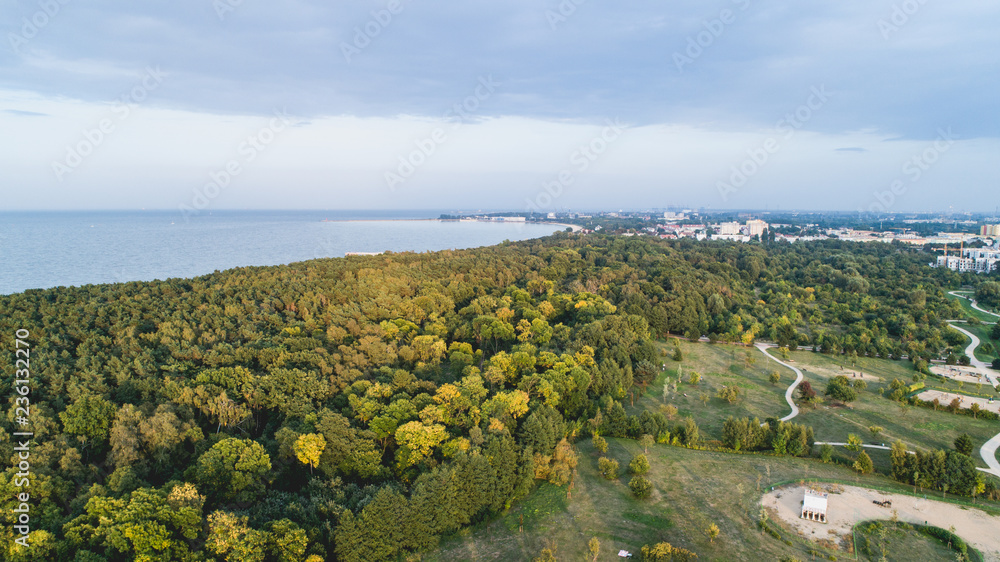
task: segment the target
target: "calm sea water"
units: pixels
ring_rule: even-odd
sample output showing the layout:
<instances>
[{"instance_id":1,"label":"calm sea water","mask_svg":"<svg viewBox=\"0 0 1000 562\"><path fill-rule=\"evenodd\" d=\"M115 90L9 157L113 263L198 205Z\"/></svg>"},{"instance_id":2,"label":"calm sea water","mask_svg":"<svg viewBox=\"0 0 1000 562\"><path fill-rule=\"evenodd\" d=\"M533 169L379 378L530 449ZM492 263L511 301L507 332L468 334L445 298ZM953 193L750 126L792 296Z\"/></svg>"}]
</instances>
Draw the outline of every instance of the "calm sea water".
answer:
<instances>
[{"instance_id":1,"label":"calm sea water","mask_svg":"<svg viewBox=\"0 0 1000 562\"><path fill-rule=\"evenodd\" d=\"M135 212L50 212L0 213L0 294L9 294L29 289L197 276L238 266L278 265L322 257L342 257L346 252L427 251L476 247L549 235L561 227L551 225L419 220L440 216L438 211L401 212L325 211L237 211L208 213L185 220L176 212L165 211Z\"/></svg>"}]
</instances>

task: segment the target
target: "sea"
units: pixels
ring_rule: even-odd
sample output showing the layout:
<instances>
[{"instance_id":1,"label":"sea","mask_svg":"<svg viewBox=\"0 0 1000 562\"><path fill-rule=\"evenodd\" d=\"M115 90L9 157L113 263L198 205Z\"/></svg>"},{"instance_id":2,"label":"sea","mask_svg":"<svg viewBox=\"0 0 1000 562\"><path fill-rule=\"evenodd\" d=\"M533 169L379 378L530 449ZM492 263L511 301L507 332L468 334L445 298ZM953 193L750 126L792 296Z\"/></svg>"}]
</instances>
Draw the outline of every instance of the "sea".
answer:
<instances>
[{"instance_id":1,"label":"sea","mask_svg":"<svg viewBox=\"0 0 1000 562\"><path fill-rule=\"evenodd\" d=\"M440 221L441 211L216 211L185 216L171 211L0 212L0 294L11 294L31 289L192 277L241 266L279 265L319 258L341 257L350 252L419 252L478 247L547 236L566 227L552 224Z\"/></svg>"}]
</instances>

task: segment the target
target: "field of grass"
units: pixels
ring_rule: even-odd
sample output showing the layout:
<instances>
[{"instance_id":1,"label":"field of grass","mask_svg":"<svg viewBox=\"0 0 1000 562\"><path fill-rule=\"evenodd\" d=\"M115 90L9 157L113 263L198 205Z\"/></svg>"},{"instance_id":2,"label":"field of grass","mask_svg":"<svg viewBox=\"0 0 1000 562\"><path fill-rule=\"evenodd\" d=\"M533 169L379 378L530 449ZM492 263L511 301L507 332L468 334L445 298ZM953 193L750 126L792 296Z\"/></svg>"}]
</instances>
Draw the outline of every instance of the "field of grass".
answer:
<instances>
[{"instance_id":1,"label":"field of grass","mask_svg":"<svg viewBox=\"0 0 1000 562\"><path fill-rule=\"evenodd\" d=\"M854 369L880 377L882 382L869 384L868 389L860 392L858 399L845 407L837 407L830 400L814 408L804 408L795 421L812 426L815 430L817 441L845 441L848 433L856 433L866 442L890 443L899 438L911 449L952 448L955 438L967 432L972 438L976 448L1000 432L1000 422L979 420L941 410L919 407L901 408L899 404L878 394L894 378L900 378L910 384L913 371L908 362L866 358L859 359ZM823 394L830 372L838 372L842 362L846 371L851 371L850 360L845 357L833 357L808 351L795 351L790 355L819 394ZM945 389L950 392L988 395L995 392L987 385L962 384L929 376L925 382L928 387ZM878 467L884 470L888 468L888 452L868 451ZM880 426L885 429L876 437L867 430L871 426Z\"/></svg>"},{"instance_id":2,"label":"field of grass","mask_svg":"<svg viewBox=\"0 0 1000 562\"><path fill-rule=\"evenodd\" d=\"M444 562L471 560L532 560L544 548L554 548L558 560L585 560L589 538L597 537L601 543L600 560L611 560L621 548L636 554L643 545L664 541L696 552L701 560L778 560L787 554L802 560L810 560L810 548L841 559L854 558L841 547L836 552L800 538L773 519L768 523L780 533L781 540L762 533L758 525L761 495L771 484L809 478L829 478L852 484L875 486L902 492L910 490L881 475L859 476L851 469L835 464L824 464L815 459L720 453L657 444L649 449L650 470L647 475L655 489L649 500L637 501L629 493L626 468L631 458L643 449L633 440L608 439L608 456L619 461L624 471L618 481L606 481L597 473L598 454L587 439L576 444L580 462L572 489L545 484L500 518L443 541L440 548L423 559ZM721 534L712 542L705 531L714 522ZM837 537L830 537L832 543L846 544Z\"/></svg>"},{"instance_id":3,"label":"field of grass","mask_svg":"<svg viewBox=\"0 0 1000 562\"><path fill-rule=\"evenodd\" d=\"M861 560L875 562L882 560L890 562L909 562L919 560L956 560L957 553L942 541L921 532L909 525L882 524L873 526L861 525L857 527L858 548Z\"/></svg>"},{"instance_id":4,"label":"field of grass","mask_svg":"<svg viewBox=\"0 0 1000 562\"><path fill-rule=\"evenodd\" d=\"M1000 422L977 420L970 417L919 407L900 408L899 404L878 394L896 377L911 384L914 372L909 362L859 357L853 365L847 356L832 356L806 351L793 351L790 360L802 370L805 378L822 397L828 379L840 374L862 373L876 377L878 381L869 380L867 390L861 392L858 400L847 406L836 405L829 401L815 407L802 408L800 415L792 421L814 427L817 441L844 442L850 432L857 434L867 443L890 443L899 438L911 449L951 448L956 437L968 432L977 448L1000 431ZM792 371L773 362L753 348L756 363L748 368L744 362L746 349L730 345L680 342L684 360L679 364L666 358L667 369L627 411L634 415L645 409L656 412L671 404L678 409L677 418L689 415L696 419L704 440L720 440L723 423L728 416L782 417L790 412L784 398L785 389L795 379ZM996 395L988 385L964 384L929 376L924 382L929 386L961 394ZM664 399L662 391L667 376L675 379L679 367L684 381L693 370L703 375L699 385L682 383ZM718 388L737 383L742 395L738 402L730 404L716 396ZM877 468L884 471L890 469L888 452L868 450ZM779 371L783 377L778 385L771 385L766 376L773 370ZM835 459L844 462L854 462L843 448L836 450ZM869 432L869 426L880 426L885 429L877 437ZM710 397L706 404L701 398L703 394ZM985 466L976 454L975 458L980 466Z\"/></svg>"},{"instance_id":5,"label":"field of grass","mask_svg":"<svg viewBox=\"0 0 1000 562\"><path fill-rule=\"evenodd\" d=\"M967 314L979 320L981 324L964 324L961 327L975 334L983 342L989 342L996 346L998 342L989 338L990 334L991 326L998 321L997 317L985 314L972 308L969 300L949 295L949 297L958 301ZM977 349L976 354L977 358L990 364L997 355L981 351L981 349ZM969 291L960 293L971 296L973 292Z\"/></svg>"},{"instance_id":6,"label":"field of grass","mask_svg":"<svg viewBox=\"0 0 1000 562\"><path fill-rule=\"evenodd\" d=\"M591 536L601 540L601 559L612 559L621 548L635 553L644 545L664 541L696 552L702 560L776 560L786 555L808 560L810 548L841 559L854 557L843 551L834 551L796 537L793 532L772 521L782 540L763 534L758 526L761 492L772 484L816 477L904 492L911 490L882 475L858 476L850 467L854 455L839 447L831 464L812 459L700 451L657 444L649 449L650 474L655 489L650 499L637 502L628 491L627 463L642 450L636 441L609 438L608 456L619 461L623 475L615 481L606 481L596 472L598 455L587 438L575 444L580 459L572 489L544 484L498 519L449 538L424 560L531 560L545 548L554 549L559 560L584 560ZM744 362L746 348L717 344L680 342L683 362L662 358L666 368L651 386L625 408L633 415L645 410L662 411L668 403L679 409L675 419L690 414L699 424L703 440L720 440L722 425L727 416L783 417L789 411L783 393L795 375L752 348L754 364ZM914 406L903 411L898 405L878 393L895 377L910 382L913 372L909 362L861 358L852 366L848 357L833 357L807 351L795 351L790 357L821 395L830 377L855 370L877 377L850 407L825 404L804 410L794 421L813 426L818 441L845 441L848 433L856 433L867 442L889 443L898 437L911 448L950 448L958 434L969 433L977 446L1000 431L1000 424ZM693 370L703 375L699 384L682 383L664 398L663 385L676 377L679 368L685 381ZM717 389L733 383L741 387L741 399L732 405L716 397ZM929 377L927 383L956 392L975 392L975 387ZM889 471L888 452L868 450L879 471ZM712 542L705 531L712 522L719 526L721 535ZM767 375L774 369L782 373L781 383L771 386ZM876 439L867 430L872 424L886 428ZM673 344L663 346L672 352Z\"/></svg>"},{"instance_id":7,"label":"field of grass","mask_svg":"<svg viewBox=\"0 0 1000 562\"><path fill-rule=\"evenodd\" d=\"M794 379L794 374L789 370L769 362L758 349L750 349L754 364L748 367L745 362L747 348L720 344L704 344L680 342L684 360L680 364L664 357L667 368L633 405L626 402L626 411L633 416L645 410L660 412L667 404L678 409L677 418L692 416L698 424L704 437L708 439L720 439L723 423L728 416L741 417L784 417L790 410L784 399L784 392ZM732 405L717 397L718 390L724 386L736 384L740 389L741 399ZM664 398L663 388L666 379L676 380L679 370L682 382ZM782 380L773 386L767 379L771 370L781 370ZM694 371L701 375L701 382L693 385L686 382ZM673 345L665 348L672 353ZM703 395L708 397L707 404L703 399Z\"/></svg>"}]
</instances>

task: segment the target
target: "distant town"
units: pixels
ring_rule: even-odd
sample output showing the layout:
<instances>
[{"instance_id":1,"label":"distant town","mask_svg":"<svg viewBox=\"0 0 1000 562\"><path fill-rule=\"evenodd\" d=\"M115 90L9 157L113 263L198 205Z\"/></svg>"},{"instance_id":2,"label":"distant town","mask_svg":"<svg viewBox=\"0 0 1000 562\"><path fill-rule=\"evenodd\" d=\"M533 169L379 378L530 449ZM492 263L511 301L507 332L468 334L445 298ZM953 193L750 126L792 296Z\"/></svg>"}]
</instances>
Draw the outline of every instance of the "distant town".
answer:
<instances>
[{"instance_id":1,"label":"distant town","mask_svg":"<svg viewBox=\"0 0 1000 562\"><path fill-rule=\"evenodd\" d=\"M490 213L442 215L443 220L519 222L551 222L572 225L581 234L600 232L626 236L651 236L665 239L724 240L745 243L791 243L832 239L855 242L900 243L922 247L929 252L939 254L930 265L960 272L990 273L996 271L1000 262L1000 218L994 216L914 214L867 218L848 213L750 212L709 212L690 209L678 209L665 211L576 213L572 212L526 213Z\"/></svg>"}]
</instances>

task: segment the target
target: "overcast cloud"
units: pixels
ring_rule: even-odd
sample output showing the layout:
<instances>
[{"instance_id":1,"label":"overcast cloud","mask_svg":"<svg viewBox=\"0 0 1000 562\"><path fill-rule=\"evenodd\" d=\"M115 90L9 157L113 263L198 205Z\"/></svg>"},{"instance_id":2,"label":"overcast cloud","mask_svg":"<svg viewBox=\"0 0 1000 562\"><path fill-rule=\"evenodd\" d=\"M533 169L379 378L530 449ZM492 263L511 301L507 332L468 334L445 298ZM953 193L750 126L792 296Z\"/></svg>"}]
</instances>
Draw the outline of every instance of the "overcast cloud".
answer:
<instances>
[{"instance_id":1,"label":"overcast cloud","mask_svg":"<svg viewBox=\"0 0 1000 562\"><path fill-rule=\"evenodd\" d=\"M1000 4L978 0L859 0L795 3L750 0L598 2L594 0L437 2L426 0L320 2L316 1L206 0L195 3L156 1L0 0L0 192L8 209L211 208L530 208L637 208L681 205L732 208L991 210L1000 202L1000 95ZM896 186L891 205L882 195Z\"/></svg>"}]
</instances>

